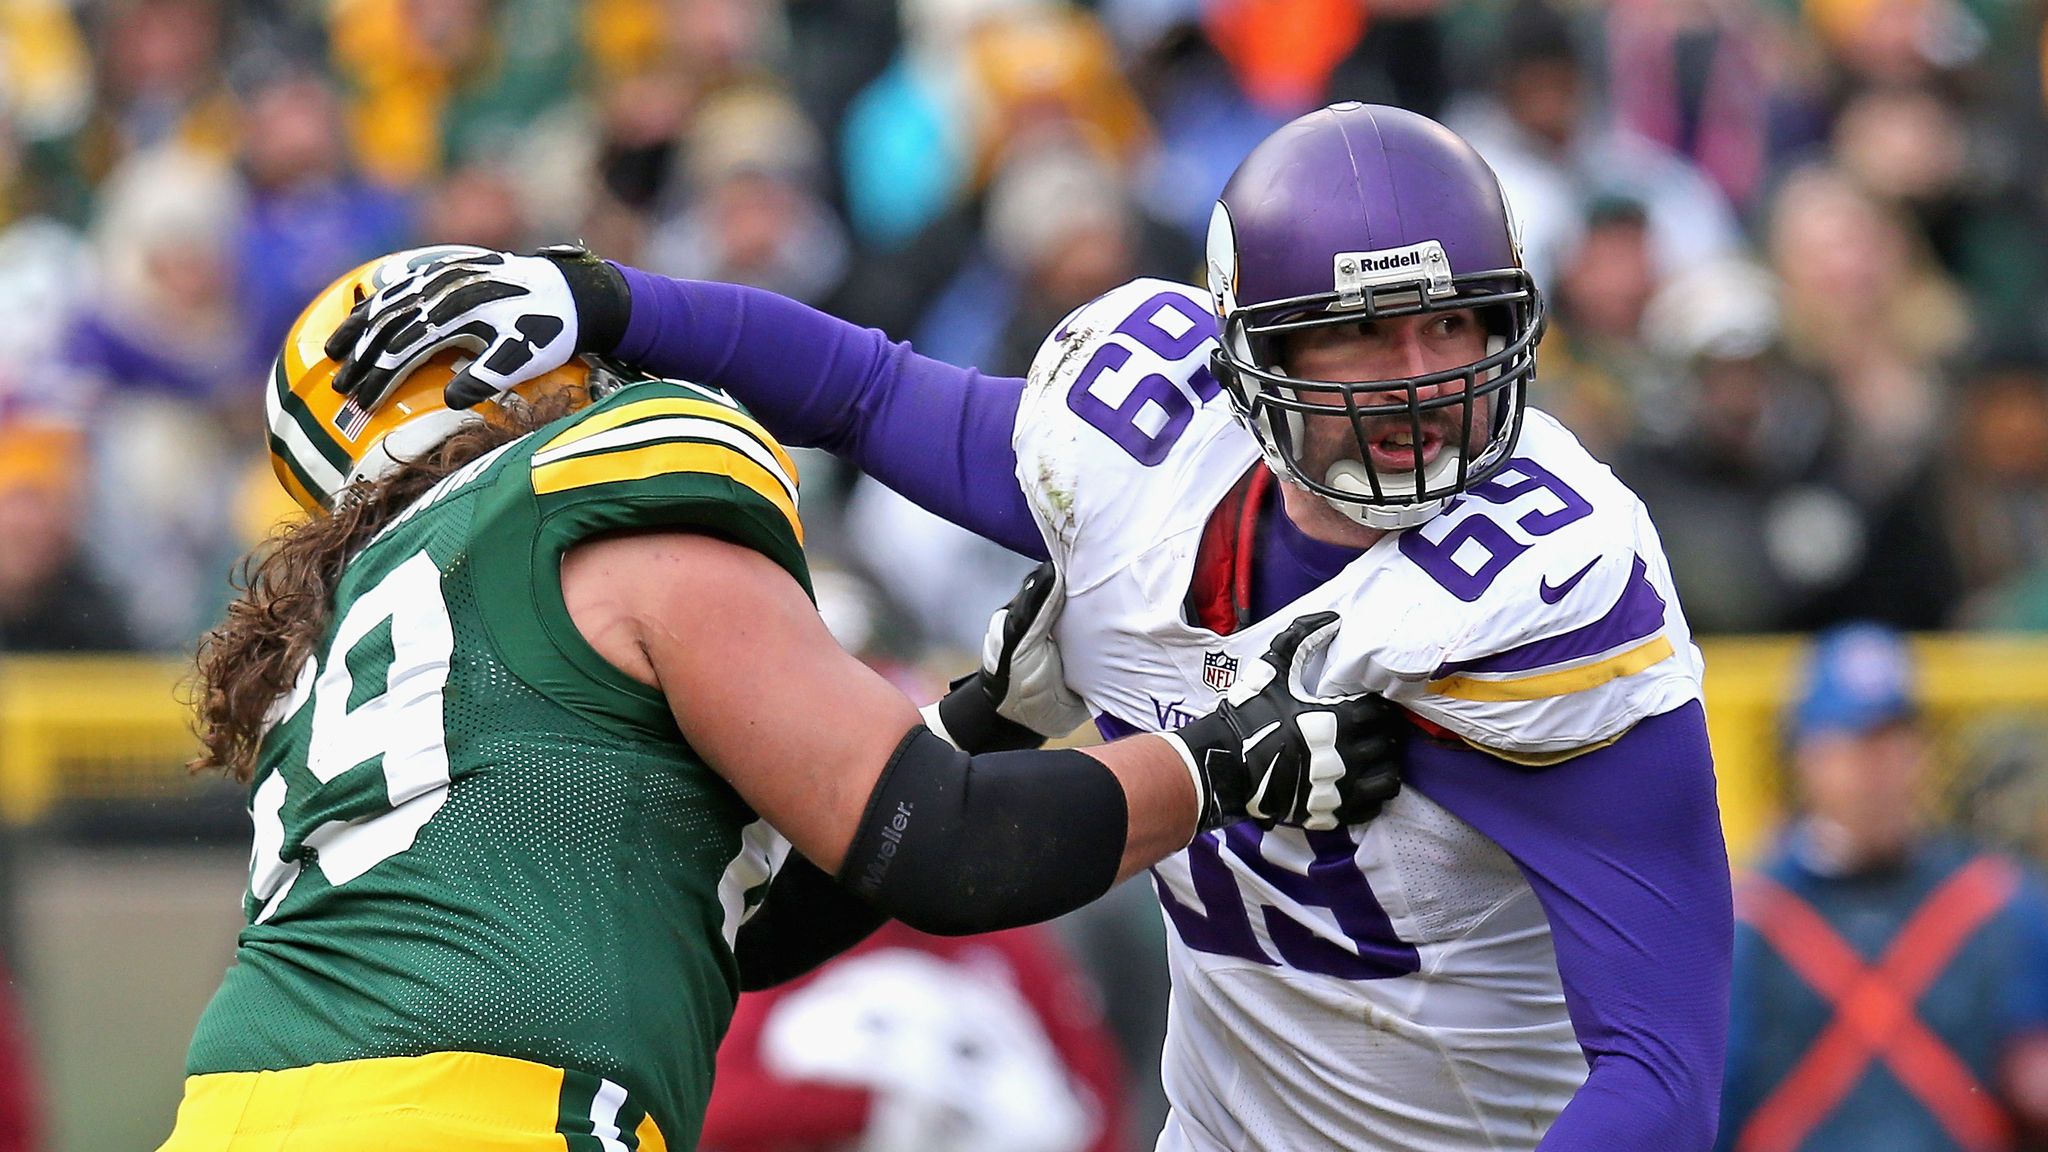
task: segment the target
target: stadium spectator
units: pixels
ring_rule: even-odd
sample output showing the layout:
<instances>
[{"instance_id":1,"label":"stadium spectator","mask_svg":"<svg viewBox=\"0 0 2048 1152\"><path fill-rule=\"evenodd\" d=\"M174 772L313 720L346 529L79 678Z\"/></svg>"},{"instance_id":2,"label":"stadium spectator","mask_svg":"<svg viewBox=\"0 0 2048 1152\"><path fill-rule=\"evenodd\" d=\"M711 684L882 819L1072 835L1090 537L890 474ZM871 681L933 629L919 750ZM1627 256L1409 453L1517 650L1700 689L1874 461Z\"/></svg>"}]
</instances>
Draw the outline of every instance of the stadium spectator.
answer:
<instances>
[{"instance_id":1,"label":"stadium spectator","mask_svg":"<svg viewBox=\"0 0 2048 1152\"><path fill-rule=\"evenodd\" d=\"M1907 213L1917 228L1926 235L1945 266L1954 268L1954 240L1938 233L1956 213L1955 199L1967 174L1966 161L1970 135L1959 109L1929 87L1866 88L1852 96L1836 120L1831 153L1841 170L1873 196Z\"/></svg>"},{"instance_id":2,"label":"stadium spectator","mask_svg":"<svg viewBox=\"0 0 2048 1152\"><path fill-rule=\"evenodd\" d=\"M702 95L696 83L678 68L654 63L603 79L592 96L597 106L598 151L594 179L604 193L623 208L649 214L672 198L676 175L681 166L688 132Z\"/></svg>"},{"instance_id":3,"label":"stadium spectator","mask_svg":"<svg viewBox=\"0 0 2048 1152\"><path fill-rule=\"evenodd\" d=\"M835 146L842 137L846 114L853 97L873 78L883 71L901 44L899 5L893 0L800 0L782 5L789 27L786 55L777 71L808 118L819 129L828 146ZM821 176L830 201L843 212L844 198L838 165L829 163Z\"/></svg>"},{"instance_id":4,"label":"stadium spectator","mask_svg":"<svg viewBox=\"0 0 2048 1152\"><path fill-rule=\"evenodd\" d=\"M1674 277L1648 304L1643 322L1647 345L1663 366L1656 391L1646 389L1640 425L1615 461L1616 470L1640 492L1655 516L1692 624L1703 633L1783 629L1818 596L1819 583L1834 577L1835 536L1826 536L1818 548L1810 547L1815 521L1854 523L1849 513L1829 517L1841 504L1818 483L1829 422L1827 399L1817 383L1789 366L1782 353L1777 281L1766 269L1746 261L1716 261Z\"/></svg>"},{"instance_id":5,"label":"stadium spectator","mask_svg":"<svg viewBox=\"0 0 2048 1152\"><path fill-rule=\"evenodd\" d=\"M1150 127L1134 92L1118 71L1113 44L1099 22L1086 12L1038 0L929 0L904 6L906 43L888 69L857 96L848 111L840 153L851 221L861 244L884 250L903 248L955 207L980 197L1012 138L1049 123L1078 125L1088 142L1121 168L1137 160L1150 143Z\"/></svg>"},{"instance_id":6,"label":"stadium spectator","mask_svg":"<svg viewBox=\"0 0 2048 1152\"><path fill-rule=\"evenodd\" d=\"M1978 0L1798 0L1796 7L1847 87L1913 84L1958 71L1977 62L1993 42L2014 32L2015 6Z\"/></svg>"},{"instance_id":7,"label":"stadium spectator","mask_svg":"<svg viewBox=\"0 0 2048 1152\"><path fill-rule=\"evenodd\" d=\"M1911 462L1936 428L1932 417L1939 391L1934 367L1961 348L1970 331L1964 298L1931 258L1925 238L1895 206L1876 197L1838 167L1816 163L1790 172L1776 191L1768 221L1765 247L1783 284L1788 349L1798 363L1831 377L1861 435L1898 448L1886 458Z\"/></svg>"},{"instance_id":8,"label":"stadium spectator","mask_svg":"<svg viewBox=\"0 0 2048 1152\"><path fill-rule=\"evenodd\" d=\"M1655 269L1660 280L1683 268L1729 252L1739 241L1738 225L1726 198L1697 168L1669 149L1618 125L1596 104L1598 76L1589 75L1570 21L1540 0L1517 0L1504 20L1494 52L1493 89L1453 105L1446 122L1472 143L1496 170L1519 217L1529 265L1539 284L1552 285L1576 244L1591 205L1616 197L1642 204L1648 221Z\"/></svg>"},{"instance_id":9,"label":"stadium spectator","mask_svg":"<svg viewBox=\"0 0 2048 1152\"><path fill-rule=\"evenodd\" d=\"M0 223L31 215L48 215L73 225L83 222L91 191L77 146L77 137L95 108L92 48L74 7L59 0L38 0L0 5L0 42L8 45L8 64L0 73Z\"/></svg>"},{"instance_id":10,"label":"stadium spectator","mask_svg":"<svg viewBox=\"0 0 2048 1152\"><path fill-rule=\"evenodd\" d=\"M269 358L251 355L236 286L235 242L244 211L244 188L225 160L181 148L146 151L130 158L103 184L90 233L95 290L72 319L63 354L69 370L88 379L102 402L121 395L154 397L205 408L242 393Z\"/></svg>"},{"instance_id":11,"label":"stadium spectator","mask_svg":"<svg viewBox=\"0 0 2048 1152\"><path fill-rule=\"evenodd\" d=\"M1832 156L1843 172L1923 237L1930 259L1967 294L1971 325L1982 341L1996 346L2032 340L2038 320L2030 301L2038 297L2045 278L2038 266L2044 255L2036 193L2025 174L2035 163L2019 150L2033 144L2040 116L2030 108L2025 128L2006 128L1998 119L2012 113L1983 97L1967 103L1929 84L1904 87L1872 87L1849 96L1834 126Z\"/></svg>"},{"instance_id":12,"label":"stadium spectator","mask_svg":"<svg viewBox=\"0 0 2048 1152\"><path fill-rule=\"evenodd\" d=\"M461 161L498 154L516 143L536 119L573 95L575 71L582 58L581 7L542 0L355 0L330 6L330 62L348 95L348 128L365 171L380 182L399 187L412 186Z\"/></svg>"},{"instance_id":13,"label":"stadium spectator","mask_svg":"<svg viewBox=\"0 0 2048 1152\"><path fill-rule=\"evenodd\" d=\"M78 495L84 481L85 457L77 430L64 426L0 420L0 652L119 651L133 647L119 602L86 570L78 536Z\"/></svg>"},{"instance_id":14,"label":"stadium spectator","mask_svg":"<svg viewBox=\"0 0 2048 1152\"><path fill-rule=\"evenodd\" d=\"M1147 259L1143 247L1148 232L1118 169L1064 128L1050 128L1013 144L996 170L980 213L980 230L964 251L958 269L921 318L912 337L919 347L992 372L1022 375L1045 335L1064 315L1137 273L1145 264L1192 266L1193 250L1164 237L1155 246L1159 254Z\"/></svg>"},{"instance_id":15,"label":"stadium spectator","mask_svg":"<svg viewBox=\"0 0 2048 1152\"><path fill-rule=\"evenodd\" d=\"M80 233L55 218L35 214L0 226L0 314L8 318L0 328L0 421L31 410L54 413L78 422L94 397L91 382L58 367L70 324L89 287L90 277L81 272L91 264L90 250Z\"/></svg>"},{"instance_id":16,"label":"stadium spectator","mask_svg":"<svg viewBox=\"0 0 2048 1152\"><path fill-rule=\"evenodd\" d=\"M1697 165L1735 206L1747 207L1760 190L1772 158L1770 133L1776 95L1769 72L1768 31L1749 0L1612 0L1605 11L1606 74L1617 121L1627 129L1674 151Z\"/></svg>"},{"instance_id":17,"label":"stadium spectator","mask_svg":"<svg viewBox=\"0 0 2048 1152\"><path fill-rule=\"evenodd\" d=\"M403 246L412 234L410 207L400 195L365 181L357 174L341 118L341 106L330 82L318 71L293 67L266 78L244 97L240 140L240 169L248 191L233 264L236 286L253 351L250 360L259 363L273 355L302 305L339 274L379 254ZM439 236L438 220L426 231Z\"/></svg>"},{"instance_id":18,"label":"stadium spectator","mask_svg":"<svg viewBox=\"0 0 2048 1152\"><path fill-rule=\"evenodd\" d=\"M784 70L780 54L788 35L783 3L754 0L664 0L657 7L664 17L665 42L678 66L709 91L761 79L765 74Z\"/></svg>"},{"instance_id":19,"label":"stadium spectator","mask_svg":"<svg viewBox=\"0 0 2048 1152\"><path fill-rule=\"evenodd\" d=\"M1940 627L1952 617L1962 596L1947 526L1924 495L1938 482L1937 459L1949 391L1939 365L1959 349L1968 332L1967 312L1954 286L1927 258L1923 241L1902 217L1831 166L1812 166L1793 172L1779 189L1770 214L1768 254L1782 288L1786 352L1793 364L1822 381L1831 410L1822 499L1807 502L1804 547L1810 554L1807 582L1825 598L1785 622L1792 627L1812 627L1862 616L1907 628Z\"/></svg>"},{"instance_id":20,"label":"stadium spectator","mask_svg":"<svg viewBox=\"0 0 2048 1152\"><path fill-rule=\"evenodd\" d=\"M1205 31L1244 92L1260 105L1278 113L1297 114L1324 101L1337 66L1363 41L1368 22L1368 5L1337 0L1221 0L1203 6L1202 18Z\"/></svg>"},{"instance_id":21,"label":"stadium spectator","mask_svg":"<svg viewBox=\"0 0 2048 1152\"><path fill-rule=\"evenodd\" d=\"M1108 36L1097 22L1077 13L950 14L935 4L925 37L959 37L958 60L920 72L894 71L878 83L849 121L847 147L863 132L890 139L899 131L942 131L951 143L919 161L935 185L902 236L883 236L860 228L863 181L879 180L890 197L908 189L872 157L847 160L856 236L877 274L858 278L846 302L848 315L898 336L949 331L980 346L1002 342L992 331L1017 305L1013 272L997 264L987 242L995 223L987 218L997 188L1026 167L1023 156L1053 157L1060 172L1070 178L1079 164L1094 167L1118 188L1102 210L1062 204L1040 233L1063 233L1076 215L1128 212L1130 187L1151 147L1150 127L1134 90L1117 74ZM925 125L913 101L934 97L941 85L957 86L956 106ZM1145 221L1137 238L1148 251L1160 227ZM915 38L904 49L907 64L926 59ZM1067 159L1075 152L1088 154L1078 164Z\"/></svg>"},{"instance_id":22,"label":"stadium spectator","mask_svg":"<svg viewBox=\"0 0 2048 1152\"><path fill-rule=\"evenodd\" d=\"M433 237L435 243L530 245L535 231L522 197L520 183L506 164L491 160L476 160L458 164L429 183L422 193L420 208L420 235Z\"/></svg>"},{"instance_id":23,"label":"stadium spectator","mask_svg":"<svg viewBox=\"0 0 2048 1152\"><path fill-rule=\"evenodd\" d=\"M1946 491L1955 498L1953 519L1958 556L1971 595L1960 621L1973 627L2048 631L2048 381L2036 360L2016 357L1980 363L1965 375L1953 450L1947 456Z\"/></svg>"},{"instance_id":24,"label":"stadium spectator","mask_svg":"<svg viewBox=\"0 0 2048 1152\"><path fill-rule=\"evenodd\" d=\"M825 152L816 130L789 98L771 87L731 88L708 97L698 111L690 134L679 192L646 241L645 256L651 265L678 276L727 280L767 288L809 303L828 306L851 269L852 253L846 230L819 192Z\"/></svg>"},{"instance_id":25,"label":"stadium spectator","mask_svg":"<svg viewBox=\"0 0 2048 1152\"><path fill-rule=\"evenodd\" d=\"M2005 855L1982 851L1935 825L1925 805L1930 759L1929 731L1919 708L1912 654L1900 635L1873 624L1854 624L1823 633L1811 648L1798 701L1787 718L1798 815L1762 867L1739 883L1735 993L1720 1147L1738 1152L1940 1152L2011 1147L2016 1134L2040 1137L2048 1120L2048 902L2030 871Z\"/></svg>"},{"instance_id":26,"label":"stadium spectator","mask_svg":"<svg viewBox=\"0 0 2048 1152\"><path fill-rule=\"evenodd\" d=\"M233 556L227 497L243 456L230 438L257 433L248 398L266 377L270 357L256 358L248 342L234 276L234 245L242 210L242 188L225 161L181 149L138 154L123 164L103 189L91 233L95 290L83 299L68 328L57 373L87 406L93 464L87 491L88 545L96 570L119 590L140 641L151 648L177 649L189 645L225 601L224 566Z\"/></svg>"},{"instance_id":27,"label":"stadium spectator","mask_svg":"<svg viewBox=\"0 0 2048 1152\"><path fill-rule=\"evenodd\" d=\"M2048 564L2048 378L2036 360L2017 358L1975 365L1963 378L1953 450L1947 453L1946 491L1955 495L1953 522L1963 576L1973 598L1970 620L1981 624L1990 609L2031 572Z\"/></svg>"},{"instance_id":28,"label":"stadium spectator","mask_svg":"<svg viewBox=\"0 0 2048 1152\"><path fill-rule=\"evenodd\" d=\"M1564 421L1595 454L1605 459L1632 432L1639 393L1653 388L1658 368L1645 346L1641 331L1644 311L1658 287L1646 215L1640 205L1625 199L1592 204L1580 238L1554 285L1555 309L1542 346L1545 368L1532 393L1535 402Z\"/></svg>"},{"instance_id":29,"label":"stadium spectator","mask_svg":"<svg viewBox=\"0 0 2048 1152\"><path fill-rule=\"evenodd\" d=\"M1213 42L1203 33L1194 4L1181 11L1169 4L1163 18L1152 0L1113 0L1105 6L1105 18L1129 25L1132 80L1156 129L1157 148L1138 174L1145 207L1198 243L1204 236L1216 189L1220 188L1243 155L1289 117L1261 106L1239 87Z\"/></svg>"},{"instance_id":30,"label":"stadium spectator","mask_svg":"<svg viewBox=\"0 0 2048 1152\"><path fill-rule=\"evenodd\" d=\"M222 16L219 0L138 0L109 8L95 46L98 97L82 141L87 169L97 179L106 179L130 154L176 146L224 159L232 153L238 108L225 80Z\"/></svg>"}]
</instances>

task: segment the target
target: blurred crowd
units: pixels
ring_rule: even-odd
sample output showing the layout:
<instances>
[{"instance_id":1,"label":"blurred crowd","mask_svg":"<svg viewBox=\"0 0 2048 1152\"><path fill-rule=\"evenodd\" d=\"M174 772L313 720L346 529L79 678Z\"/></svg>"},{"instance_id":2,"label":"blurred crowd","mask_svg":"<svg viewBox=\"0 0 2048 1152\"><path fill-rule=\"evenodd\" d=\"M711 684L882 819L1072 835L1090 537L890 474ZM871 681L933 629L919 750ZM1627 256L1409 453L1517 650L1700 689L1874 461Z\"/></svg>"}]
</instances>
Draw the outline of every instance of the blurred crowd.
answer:
<instances>
[{"instance_id":1,"label":"blurred crowd","mask_svg":"<svg viewBox=\"0 0 2048 1152\"><path fill-rule=\"evenodd\" d=\"M263 461L261 387L294 313L334 276L368 257L413 243L462 241L517 249L570 237L652 270L767 286L992 373L1019 373L1062 313L1134 274L1194 279L1209 203L1246 148L1283 120L1333 98L1394 102L1441 118L1472 139L1503 176L1553 313L1534 402L1562 417L1650 501L1699 632L1798 630L1861 617L1913 628L2048 628L2048 302L2042 5L2021 0L1033 0L0 0L0 649L184 648L222 607L227 567L285 511ZM865 577L854 606L898 646L969 646L1019 567L820 460L809 460L807 512L824 561Z\"/></svg>"},{"instance_id":2,"label":"blurred crowd","mask_svg":"<svg viewBox=\"0 0 2048 1152\"><path fill-rule=\"evenodd\" d=\"M0 0L0 651L186 650L228 602L230 565L292 511L264 456L263 387L297 310L360 261L413 243L460 242L519 249L570 238L649 270L765 286L990 373L1019 374L1062 314L1139 274L1197 281L1210 203L1250 145L1299 112L1344 97L1398 104L1443 119L1474 142L1502 176L1551 311L1533 402L1560 417L1650 503L1697 632L1805 631L1856 618L1908 629L2048 629L2048 120L2043 0L711 0ZM916 694L937 690L918 662L928 649L969 650L1026 565L813 454L801 456L821 607L837 635ZM1140 890L1065 928L1095 975L1129 1066L1156 1068L1159 974L1132 958L1157 952L1158 919ZM1077 1014L995 991L971 963L955 981L1012 1038ZM951 1103L898 1099L870 1084L876 1116L953 1128L958 1147L995 1147ZM1157 1078L1138 1076L1124 1105L1101 1093L1091 1132L1127 1126L1137 1147L1157 1128ZM1045 1043L990 1048L984 1039L946 1049L947 1066L1035 1075ZM765 1014L734 1081L773 1093L783 1079ZM889 987L952 989L897 953L868 972ZM989 1091L985 1121L1032 1149L1002 1093ZM841 1026L828 985L797 1002L817 1027ZM904 994L904 1014L971 1015ZM798 1079L864 1084L853 1072L811 1068ZM817 1146L867 1146L834 1131Z\"/></svg>"}]
</instances>

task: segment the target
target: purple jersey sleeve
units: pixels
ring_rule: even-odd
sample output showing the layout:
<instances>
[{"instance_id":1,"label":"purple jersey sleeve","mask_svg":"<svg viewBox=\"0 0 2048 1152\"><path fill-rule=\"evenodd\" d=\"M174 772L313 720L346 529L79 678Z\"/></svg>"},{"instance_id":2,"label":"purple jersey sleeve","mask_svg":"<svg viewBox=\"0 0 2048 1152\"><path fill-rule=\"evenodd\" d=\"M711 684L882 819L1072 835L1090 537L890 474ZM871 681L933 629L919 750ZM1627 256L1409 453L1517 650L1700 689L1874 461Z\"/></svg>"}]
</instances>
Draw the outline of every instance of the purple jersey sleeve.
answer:
<instances>
[{"instance_id":1,"label":"purple jersey sleeve","mask_svg":"<svg viewBox=\"0 0 2048 1152\"><path fill-rule=\"evenodd\" d=\"M762 290L714 282L678 280L619 266L631 289L631 319L615 355L648 371L726 389L775 435L791 444L830 450L931 512L1023 555L1044 560L1047 552L1015 475L1015 455L1011 438L1024 380L983 374L923 357L875 330L860 328L787 298Z\"/></svg>"},{"instance_id":2,"label":"purple jersey sleeve","mask_svg":"<svg viewBox=\"0 0 2048 1152\"><path fill-rule=\"evenodd\" d=\"M1550 919L1567 1008L1590 1067L1589 1077L1540 1144L1540 1152L1601 1152L1621 1148L1654 1148L1664 1152L1704 1152L1714 1141L1728 1025L1733 927L1731 881L1716 801L1703 709L1697 702L1639 723L1619 741L1545 770L1525 769L1475 750L1432 741L1415 741L1407 781L1500 844L1519 864Z\"/></svg>"}]
</instances>

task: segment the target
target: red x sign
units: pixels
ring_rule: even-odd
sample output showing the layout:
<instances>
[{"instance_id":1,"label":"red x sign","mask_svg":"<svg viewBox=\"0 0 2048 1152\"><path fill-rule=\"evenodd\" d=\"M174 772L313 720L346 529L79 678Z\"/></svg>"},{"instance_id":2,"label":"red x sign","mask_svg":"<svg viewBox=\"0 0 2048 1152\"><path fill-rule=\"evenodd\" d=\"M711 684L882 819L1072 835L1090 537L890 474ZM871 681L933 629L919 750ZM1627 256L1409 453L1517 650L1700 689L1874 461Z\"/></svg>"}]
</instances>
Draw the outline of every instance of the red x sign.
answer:
<instances>
[{"instance_id":1,"label":"red x sign","mask_svg":"<svg viewBox=\"0 0 2048 1152\"><path fill-rule=\"evenodd\" d=\"M2010 1121L1962 1060L1917 1015L1915 1003L1980 926L2007 903L2017 879L2012 865L2001 858L1983 855L1951 876L1923 901L1876 964L1867 964L1811 905L1765 876L1750 876L1738 897L1738 915L1757 929L1801 979L1835 1006L1834 1016L1797 1065L1745 1125L1736 1142L1736 1152L1792 1152L1854 1086L1874 1058L1883 1061L1906 1088L1924 1104L1953 1139L1971 1152L1997 1152L2011 1145Z\"/></svg>"}]
</instances>

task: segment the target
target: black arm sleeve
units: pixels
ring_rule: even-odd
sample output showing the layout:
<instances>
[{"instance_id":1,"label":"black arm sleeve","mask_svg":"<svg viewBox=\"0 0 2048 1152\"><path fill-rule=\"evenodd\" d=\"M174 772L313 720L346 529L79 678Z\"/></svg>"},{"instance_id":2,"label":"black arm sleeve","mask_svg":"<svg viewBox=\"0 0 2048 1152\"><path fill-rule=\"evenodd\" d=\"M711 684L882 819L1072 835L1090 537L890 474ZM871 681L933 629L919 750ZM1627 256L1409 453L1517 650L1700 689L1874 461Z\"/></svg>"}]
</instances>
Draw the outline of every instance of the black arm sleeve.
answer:
<instances>
[{"instance_id":1,"label":"black arm sleeve","mask_svg":"<svg viewBox=\"0 0 2048 1152\"><path fill-rule=\"evenodd\" d=\"M879 779L838 876L841 883L913 928L940 935L968 935L1044 921L1089 903L1113 886L1126 842L1129 814L1121 783L1102 761L1070 749L999 752L968 757L920 724L904 737Z\"/></svg>"},{"instance_id":2,"label":"black arm sleeve","mask_svg":"<svg viewBox=\"0 0 2048 1152\"><path fill-rule=\"evenodd\" d=\"M799 854L792 851L779 869L759 909L739 929L734 950L741 992L755 991L795 979L868 937L889 919L884 912L862 900Z\"/></svg>"}]
</instances>

